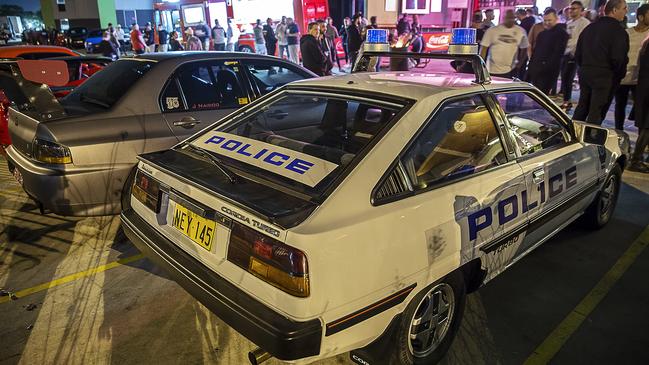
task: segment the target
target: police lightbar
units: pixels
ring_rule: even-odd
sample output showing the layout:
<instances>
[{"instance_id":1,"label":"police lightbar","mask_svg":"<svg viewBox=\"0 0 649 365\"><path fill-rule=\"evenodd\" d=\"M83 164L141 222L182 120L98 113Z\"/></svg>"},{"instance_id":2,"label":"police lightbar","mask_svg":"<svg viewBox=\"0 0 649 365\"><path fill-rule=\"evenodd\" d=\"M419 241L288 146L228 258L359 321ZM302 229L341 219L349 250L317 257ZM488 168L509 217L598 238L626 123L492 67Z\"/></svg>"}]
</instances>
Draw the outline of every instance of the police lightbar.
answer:
<instances>
[{"instance_id":1,"label":"police lightbar","mask_svg":"<svg viewBox=\"0 0 649 365\"><path fill-rule=\"evenodd\" d=\"M478 55L478 45L476 39L476 29L472 28L456 28L452 30L452 35L451 42L448 49L448 54L457 55Z\"/></svg>"},{"instance_id":2,"label":"police lightbar","mask_svg":"<svg viewBox=\"0 0 649 365\"><path fill-rule=\"evenodd\" d=\"M390 47L388 41L388 31L385 29L367 29L366 39L364 45L364 50L381 52L382 51L389 51Z\"/></svg>"},{"instance_id":3,"label":"police lightbar","mask_svg":"<svg viewBox=\"0 0 649 365\"><path fill-rule=\"evenodd\" d=\"M370 51L363 49L359 54L352 68L352 73L365 72L376 72L376 63L372 58L380 57L384 57L388 59L409 59L416 58L421 60L426 59L449 60L467 62L471 64L475 78L474 82L478 84L485 84L491 81L490 75L482 58L477 54L455 54L433 53L415 53L402 50L374 51Z\"/></svg>"}]
</instances>

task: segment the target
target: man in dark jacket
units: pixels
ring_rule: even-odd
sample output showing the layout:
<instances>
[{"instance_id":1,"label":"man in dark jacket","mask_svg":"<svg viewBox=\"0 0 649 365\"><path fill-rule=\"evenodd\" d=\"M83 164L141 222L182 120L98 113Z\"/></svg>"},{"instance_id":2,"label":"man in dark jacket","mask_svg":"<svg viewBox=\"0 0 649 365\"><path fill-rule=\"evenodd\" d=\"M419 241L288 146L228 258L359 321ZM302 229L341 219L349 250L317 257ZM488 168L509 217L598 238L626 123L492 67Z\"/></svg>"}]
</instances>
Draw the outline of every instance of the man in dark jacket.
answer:
<instances>
[{"instance_id":1,"label":"man in dark jacket","mask_svg":"<svg viewBox=\"0 0 649 365\"><path fill-rule=\"evenodd\" d=\"M325 76L327 73L327 57L323 52L318 39L320 35L320 25L316 22L311 22L308 26L308 33L302 36L300 40L300 50L302 57L303 66L319 76Z\"/></svg>"},{"instance_id":2,"label":"man in dark jacket","mask_svg":"<svg viewBox=\"0 0 649 365\"><path fill-rule=\"evenodd\" d=\"M545 30L539 34L529 64L528 71L531 82L544 93L549 94L551 89L555 86L559 75L561 60L564 53L569 37L566 31L561 27L557 25L558 21L558 17L556 11L549 7L544 13L544 24Z\"/></svg>"},{"instance_id":3,"label":"man in dark jacket","mask_svg":"<svg viewBox=\"0 0 649 365\"><path fill-rule=\"evenodd\" d=\"M272 18L267 18L267 23L263 27L263 33L266 44L267 54L273 56L276 54L276 46L278 41L275 34L275 30L273 28L273 22Z\"/></svg>"},{"instance_id":4,"label":"man in dark jacket","mask_svg":"<svg viewBox=\"0 0 649 365\"><path fill-rule=\"evenodd\" d=\"M644 150L649 146L649 40L645 40L638 60L638 82L635 91L635 124L638 129L639 134L634 151L629 164L628 170L638 172L649 173L649 167L643 161Z\"/></svg>"},{"instance_id":5,"label":"man in dark jacket","mask_svg":"<svg viewBox=\"0 0 649 365\"><path fill-rule=\"evenodd\" d=\"M362 44L363 40L360 31L360 20L361 18L358 14L353 17L352 22L347 29L348 41L348 47L351 65L352 65L352 70L356 60Z\"/></svg>"},{"instance_id":6,"label":"man in dark jacket","mask_svg":"<svg viewBox=\"0 0 649 365\"><path fill-rule=\"evenodd\" d=\"M625 0L609 0L604 7L605 15L585 28L579 38L575 55L575 59L579 69L580 96L578 105L574 111L573 119L600 125L605 117L617 87L625 75L628 61L629 38L627 33L620 24L627 12L627 5Z\"/></svg>"}]
</instances>

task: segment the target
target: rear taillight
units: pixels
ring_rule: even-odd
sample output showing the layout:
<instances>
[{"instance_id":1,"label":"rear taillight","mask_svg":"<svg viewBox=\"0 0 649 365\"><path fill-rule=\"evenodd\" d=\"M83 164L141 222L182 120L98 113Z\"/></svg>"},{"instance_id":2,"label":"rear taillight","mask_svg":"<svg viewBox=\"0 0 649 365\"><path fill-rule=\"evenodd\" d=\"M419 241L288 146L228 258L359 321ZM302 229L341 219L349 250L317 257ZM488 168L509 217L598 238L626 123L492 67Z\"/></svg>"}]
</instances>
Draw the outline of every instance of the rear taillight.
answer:
<instances>
[{"instance_id":1,"label":"rear taillight","mask_svg":"<svg viewBox=\"0 0 649 365\"><path fill-rule=\"evenodd\" d=\"M33 142L33 158L41 162L53 164L68 164L72 163L72 158L70 150L66 147L58 143L37 138Z\"/></svg>"},{"instance_id":2,"label":"rear taillight","mask_svg":"<svg viewBox=\"0 0 649 365\"><path fill-rule=\"evenodd\" d=\"M234 223L230 238L227 259L247 271L276 287L292 295L299 297L307 297L310 293L307 258L303 252L238 223Z\"/></svg>"},{"instance_id":3,"label":"rear taillight","mask_svg":"<svg viewBox=\"0 0 649 365\"><path fill-rule=\"evenodd\" d=\"M138 170L132 187L132 195L139 200L139 201L152 210L157 213L160 211L159 201L160 199L160 186L159 182L150 176L144 173L140 170Z\"/></svg>"}]
</instances>

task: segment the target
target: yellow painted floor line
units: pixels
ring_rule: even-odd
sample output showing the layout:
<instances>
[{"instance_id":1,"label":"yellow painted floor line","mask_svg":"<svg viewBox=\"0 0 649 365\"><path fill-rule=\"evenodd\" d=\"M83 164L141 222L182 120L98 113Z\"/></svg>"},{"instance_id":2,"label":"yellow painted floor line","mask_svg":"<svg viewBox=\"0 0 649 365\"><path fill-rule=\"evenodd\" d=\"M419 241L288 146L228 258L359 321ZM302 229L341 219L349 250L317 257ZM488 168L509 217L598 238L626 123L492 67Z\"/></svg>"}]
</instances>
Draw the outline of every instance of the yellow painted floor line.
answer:
<instances>
[{"instance_id":1,"label":"yellow painted floor line","mask_svg":"<svg viewBox=\"0 0 649 365\"><path fill-rule=\"evenodd\" d=\"M592 312L643 251L649 244L649 227L646 227L640 235L631 245L595 286L582 300L564 320L558 325L524 362L525 365L548 364L563 346L566 342Z\"/></svg>"},{"instance_id":2,"label":"yellow painted floor line","mask_svg":"<svg viewBox=\"0 0 649 365\"><path fill-rule=\"evenodd\" d=\"M13 293L16 297L20 298L58 286L86 277L94 275L101 272L137 261L145 257L141 254L137 254L87 270L68 275L33 287L21 290ZM10 296L0 297L0 304L11 301Z\"/></svg>"}]
</instances>

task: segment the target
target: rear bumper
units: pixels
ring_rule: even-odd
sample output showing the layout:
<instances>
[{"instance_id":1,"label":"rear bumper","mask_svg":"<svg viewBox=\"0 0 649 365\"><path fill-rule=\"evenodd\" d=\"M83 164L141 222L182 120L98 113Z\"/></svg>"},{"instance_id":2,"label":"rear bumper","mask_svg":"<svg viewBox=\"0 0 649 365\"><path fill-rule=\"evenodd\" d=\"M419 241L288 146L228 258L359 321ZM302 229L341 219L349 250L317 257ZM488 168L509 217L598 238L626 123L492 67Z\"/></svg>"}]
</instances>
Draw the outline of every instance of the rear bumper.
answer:
<instances>
[{"instance_id":1,"label":"rear bumper","mask_svg":"<svg viewBox=\"0 0 649 365\"><path fill-rule=\"evenodd\" d=\"M132 210L128 209L121 214L122 226L126 235L136 247L159 266L165 269L182 287L230 326L254 343L280 360L295 360L320 354L323 328L321 322L317 319L301 322L296 322L274 311L238 288L203 265L157 231Z\"/></svg>"},{"instance_id":2,"label":"rear bumper","mask_svg":"<svg viewBox=\"0 0 649 365\"><path fill-rule=\"evenodd\" d=\"M46 211L65 216L94 216L119 214L121 207L121 191L125 181L132 167L122 166L112 169L100 169L73 171L67 171L51 168L46 165L36 164L19 153L11 146L6 151L9 170L13 173L14 169L18 169L23 177L23 188L28 195L43 207Z\"/></svg>"}]
</instances>

